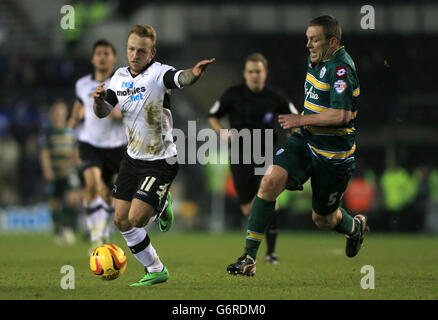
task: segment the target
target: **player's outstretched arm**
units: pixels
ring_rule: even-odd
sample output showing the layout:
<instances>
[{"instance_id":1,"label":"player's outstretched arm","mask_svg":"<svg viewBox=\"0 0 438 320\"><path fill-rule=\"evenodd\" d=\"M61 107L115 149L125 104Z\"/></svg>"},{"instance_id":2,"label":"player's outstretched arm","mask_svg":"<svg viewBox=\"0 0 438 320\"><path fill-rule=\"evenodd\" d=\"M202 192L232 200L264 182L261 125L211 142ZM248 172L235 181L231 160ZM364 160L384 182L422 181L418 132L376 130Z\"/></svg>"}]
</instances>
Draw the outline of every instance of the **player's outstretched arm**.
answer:
<instances>
[{"instance_id":1,"label":"player's outstretched arm","mask_svg":"<svg viewBox=\"0 0 438 320\"><path fill-rule=\"evenodd\" d=\"M106 91L104 88L104 83L103 83L96 87L95 91L93 92L94 104L93 108L95 115L99 118L103 118L107 116L111 113L112 109L110 105L105 101L106 95Z\"/></svg>"},{"instance_id":2,"label":"player's outstretched arm","mask_svg":"<svg viewBox=\"0 0 438 320\"><path fill-rule=\"evenodd\" d=\"M203 60L199 62L191 69L187 69L182 72L178 77L178 81L181 86L188 86L194 84L199 78L203 72L205 72L209 64L213 63L215 60L215 58L208 60Z\"/></svg>"}]
</instances>

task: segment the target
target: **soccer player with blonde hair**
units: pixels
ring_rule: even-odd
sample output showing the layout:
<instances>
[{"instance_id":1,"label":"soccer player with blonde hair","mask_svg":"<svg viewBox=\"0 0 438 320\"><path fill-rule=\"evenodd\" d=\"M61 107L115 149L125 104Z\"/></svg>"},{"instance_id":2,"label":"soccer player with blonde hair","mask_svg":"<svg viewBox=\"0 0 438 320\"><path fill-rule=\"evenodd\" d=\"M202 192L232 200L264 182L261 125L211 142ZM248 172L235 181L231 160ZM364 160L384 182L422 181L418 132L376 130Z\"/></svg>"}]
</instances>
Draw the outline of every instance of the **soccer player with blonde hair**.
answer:
<instances>
[{"instance_id":1,"label":"soccer player with blonde hair","mask_svg":"<svg viewBox=\"0 0 438 320\"><path fill-rule=\"evenodd\" d=\"M172 200L169 189L179 169L176 160L177 149L172 137L172 116L170 110L170 99L166 91L194 84L214 59L200 61L192 69L178 70L155 60L157 35L153 27L146 25L135 25L130 30L127 41L127 52L128 66L120 68L115 72L107 89L100 85L93 93L95 114L101 118L108 116L115 105L119 104L127 134L128 144L113 191L115 202L115 216L114 221L136 259L145 267L146 275L132 286L148 286L169 280L169 273L157 254L144 227L157 219L161 231L167 232L173 224Z\"/></svg>"}]
</instances>

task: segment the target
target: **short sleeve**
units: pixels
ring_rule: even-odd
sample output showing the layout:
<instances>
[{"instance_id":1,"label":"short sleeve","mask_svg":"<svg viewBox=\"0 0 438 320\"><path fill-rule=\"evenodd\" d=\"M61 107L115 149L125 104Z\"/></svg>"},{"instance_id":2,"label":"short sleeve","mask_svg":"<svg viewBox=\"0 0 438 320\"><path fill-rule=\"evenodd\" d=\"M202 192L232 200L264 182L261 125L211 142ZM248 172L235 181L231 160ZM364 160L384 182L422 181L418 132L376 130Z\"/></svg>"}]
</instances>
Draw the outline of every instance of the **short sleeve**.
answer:
<instances>
[{"instance_id":1,"label":"short sleeve","mask_svg":"<svg viewBox=\"0 0 438 320\"><path fill-rule=\"evenodd\" d=\"M155 74L155 79L161 88L165 90L170 89L181 88L181 87L177 81L175 82L175 78L177 80L177 78L179 74L183 70L177 71L174 67L164 64L158 63L160 62L155 62L154 68L152 72L156 73Z\"/></svg>"},{"instance_id":2,"label":"short sleeve","mask_svg":"<svg viewBox=\"0 0 438 320\"><path fill-rule=\"evenodd\" d=\"M353 103L353 85L351 80L351 70L345 65L340 64L340 65L334 67L329 76L331 89L330 94L330 108L339 109L351 110Z\"/></svg>"},{"instance_id":3,"label":"short sleeve","mask_svg":"<svg viewBox=\"0 0 438 320\"><path fill-rule=\"evenodd\" d=\"M116 91L117 71L112 77L108 86L107 90L107 94L105 100L107 102L114 107L115 106L117 105L118 101L116 94Z\"/></svg>"},{"instance_id":4,"label":"short sleeve","mask_svg":"<svg viewBox=\"0 0 438 320\"><path fill-rule=\"evenodd\" d=\"M184 71L182 70L177 70L174 69L166 71L163 77L163 81L164 85L167 89L172 89L181 88L184 86L181 86L178 80L179 75Z\"/></svg>"},{"instance_id":5,"label":"short sleeve","mask_svg":"<svg viewBox=\"0 0 438 320\"><path fill-rule=\"evenodd\" d=\"M221 97L220 99L216 101L210 109L209 112L209 117L213 117L220 118L224 116L229 113L232 107L232 103L233 99L232 98L232 94L230 90L227 90Z\"/></svg>"},{"instance_id":6,"label":"short sleeve","mask_svg":"<svg viewBox=\"0 0 438 320\"><path fill-rule=\"evenodd\" d=\"M279 106L278 113L281 114L290 114L288 113L298 114L298 111L293 103L286 98L282 96L279 96Z\"/></svg>"}]
</instances>

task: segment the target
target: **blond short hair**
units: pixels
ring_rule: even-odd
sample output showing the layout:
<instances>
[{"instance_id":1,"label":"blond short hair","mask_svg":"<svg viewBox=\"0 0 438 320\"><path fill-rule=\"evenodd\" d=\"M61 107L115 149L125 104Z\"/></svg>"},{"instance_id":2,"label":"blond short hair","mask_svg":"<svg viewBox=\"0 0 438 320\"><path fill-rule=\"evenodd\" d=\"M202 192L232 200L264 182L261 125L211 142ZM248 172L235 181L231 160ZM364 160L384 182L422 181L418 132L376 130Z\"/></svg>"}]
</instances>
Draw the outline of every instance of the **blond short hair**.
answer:
<instances>
[{"instance_id":1,"label":"blond short hair","mask_svg":"<svg viewBox=\"0 0 438 320\"><path fill-rule=\"evenodd\" d=\"M256 62L262 62L262 63L267 71L268 67L268 62L266 58L260 53L256 52L257 53L253 53L246 57L245 64L249 61Z\"/></svg>"},{"instance_id":2,"label":"blond short hair","mask_svg":"<svg viewBox=\"0 0 438 320\"><path fill-rule=\"evenodd\" d=\"M147 37L151 39L152 41L153 48L155 48L157 37L156 31L155 30L152 26L146 25L134 25L130 30L128 36L128 38L131 34L135 34L141 37Z\"/></svg>"}]
</instances>

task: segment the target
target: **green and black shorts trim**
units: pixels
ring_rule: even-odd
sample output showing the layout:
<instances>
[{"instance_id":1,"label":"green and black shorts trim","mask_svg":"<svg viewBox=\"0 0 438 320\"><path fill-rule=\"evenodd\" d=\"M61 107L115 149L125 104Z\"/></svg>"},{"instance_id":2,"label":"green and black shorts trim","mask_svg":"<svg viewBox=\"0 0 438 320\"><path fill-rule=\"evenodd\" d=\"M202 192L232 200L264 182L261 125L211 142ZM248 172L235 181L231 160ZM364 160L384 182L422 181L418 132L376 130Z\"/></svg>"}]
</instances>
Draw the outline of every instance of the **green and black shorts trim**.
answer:
<instances>
[{"instance_id":1,"label":"green and black shorts trim","mask_svg":"<svg viewBox=\"0 0 438 320\"><path fill-rule=\"evenodd\" d=\"M355 168L355 162L353 160L340 164L333 165L326 162L313 153L307 143L306 139L297 133L294 133L283 146L277 152L273 160L273 164L284 168L288 173L288 180L286 185L286 189L291 190L296 190L298 185L303 185L310 177L312 190L312 208L318 214L323 216L328 215L335 211L338 207L341 199Z\"/></svg>"}]
</instances>

